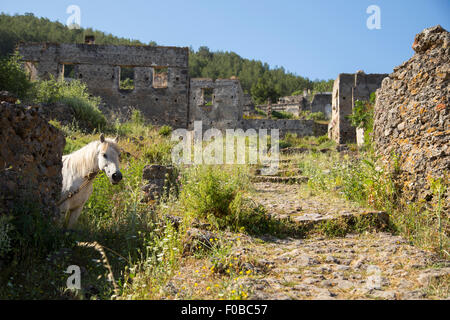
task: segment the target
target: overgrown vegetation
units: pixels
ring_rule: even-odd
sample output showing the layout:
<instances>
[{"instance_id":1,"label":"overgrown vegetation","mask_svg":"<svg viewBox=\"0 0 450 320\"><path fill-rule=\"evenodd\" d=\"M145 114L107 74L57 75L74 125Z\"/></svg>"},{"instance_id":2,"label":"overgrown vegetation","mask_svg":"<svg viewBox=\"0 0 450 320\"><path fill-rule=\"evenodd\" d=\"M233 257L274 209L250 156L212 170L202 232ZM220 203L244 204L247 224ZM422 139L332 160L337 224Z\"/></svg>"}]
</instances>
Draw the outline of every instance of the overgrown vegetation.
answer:
<instances>
[{"instance_id":1,"label":"overgrown vegetation","mask_svg":"<svg viewBox=\"0 0 450 320\"><path fill-rule=\"evenodd\" d=\"M352 114L348 116L348 120L349 119L352 126L356 128L363 129L364 131L364 143L365 147L369 147L371 144L371 139L370 135L372 134L373 130L373 122L374 108L376 97L375 91L370 96L369 101L356 100L354 106L352 110Z\"/></svg>"},{"instance_id":2,"label":"overgrown vegetation","mask_svg":"<svg viewBox=\"0 0 450 320\"><path fill-rule=\"evenodd\" d=\"M34 84L32 97L33 103L43 103L47 104L58 103L64 104L70 107L73 111L77 124L89 128L94 128L102 132L106 127L106 120L104 116L98 108L100 101L100 97L91 97L88 92L87 87L84 83L77 80L74 80L70 82L62 81L58 81L52 78L52 79L44 81L37 81L32 84Z\"/></svg>"},{"instance_id":3,"label":"overgrown vegetation","mask_svg":"<svg viewBox=\"0 0 450 320\"><path fill-rule=\"evenodd\" d=\"M58 81L52 77L50 80L34 81L30 81L29 76L22 66L19 54L15 54L6 59L0 59L0 90L6 90L16 95L23 103L36 104L40 103L49 104L61 103L72 109L75 121L74 126L100 130L106 129L106 120L104 116L98 108L100 101L100 97L92 97L88 92L86 85L78 80L74 80L70 82L62 81Z\"/></svg>"},{"instance_id":4,"label":"overgrown vegetation","mask_svg":"<svg viewBox=\"0 0 450 320\"><path fill-rule=\"evenodd\" d=\"M15 95L20 99L24 99L28 98L31 89L33 85L28 79L28 74L24 70L21 65L20 60L20 55L15 54L7 58L5 57L0 59L0 90L5 90Z\"/></svg>"}]
</instances>

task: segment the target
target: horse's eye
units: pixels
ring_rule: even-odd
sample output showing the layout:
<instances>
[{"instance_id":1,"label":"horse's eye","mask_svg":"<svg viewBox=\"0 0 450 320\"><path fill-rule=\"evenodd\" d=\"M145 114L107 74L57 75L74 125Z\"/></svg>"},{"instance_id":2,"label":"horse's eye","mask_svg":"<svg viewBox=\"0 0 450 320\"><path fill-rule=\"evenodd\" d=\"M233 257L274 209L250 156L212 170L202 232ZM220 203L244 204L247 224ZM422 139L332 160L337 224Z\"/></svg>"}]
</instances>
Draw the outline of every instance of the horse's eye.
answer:
<instances>
[{"instance_id":1,"label":"horse's eye","mask_svg":"<svg viewBox=\"0 0 450 320\"><path fill-rule=\"evenodd\" d=\"M107 159L107 155L105 154L103 154L103 156L106 160Z\"/></svg>"}]
</instances>

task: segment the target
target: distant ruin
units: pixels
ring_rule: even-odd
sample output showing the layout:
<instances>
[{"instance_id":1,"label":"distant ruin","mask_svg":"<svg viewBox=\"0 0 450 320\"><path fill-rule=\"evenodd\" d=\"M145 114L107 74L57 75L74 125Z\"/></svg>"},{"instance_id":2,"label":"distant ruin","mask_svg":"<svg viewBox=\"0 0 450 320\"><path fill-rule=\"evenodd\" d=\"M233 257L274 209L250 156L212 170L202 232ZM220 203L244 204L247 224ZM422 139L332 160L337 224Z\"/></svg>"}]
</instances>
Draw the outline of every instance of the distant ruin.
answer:
<instances>
[{"instance_id":1,"label":"distant ruin","mask_svg":"<svg viewBox=\"0 0 450 320\"><path fill-rule=\"evenodd\" d=\"M207 78L197 78L190 81L189 122L189 128L191 128L194 121L203 121L204 126L211 126L216 125L220 126L220 123L225 120L235 120L242 119L243 113L244 96L239 79L218 79L214 81Z\"/></svg>"},{"instance_id":2,"label":"distant ruin","mask_svg":"<svg viewBox=\"0 0 450 320\"><path fill-rule=\"evenodd\" d=\"M331 122L329 123L328 132L329 138L335 141L339 144L350 143L356 143L356 128L351 126L350 121L347 117L352 114L352 111L356 100L369 101L371 94L381 87L381 82L389 74L366 74L362 71L358 71L356 74L347 74L345 73L339 74L334 83L332 97L332 109Z\"/></svg>"},{"instance_id":3,"label":"distant ruin","mask_svg":"<svg viewBox=\"0 0 450 320\"><path fill-rule=\"evenodd\" d=\"M330 92L321 92L314 95L311 102L311 111L312 113L321 112L329 119L331 118L332 110L332 93Z\"/></svg>"},{"instance_id":4,"label":"distant ruin","mask_svg":"<svg viewBox=\"0 0 450 320\"><path fill-rule=\"evenodd\" d=\"M305 111L314 113L321 112L325 115L327 119L331 118L331 101L332 97L331 92L324 92L316 93L312 97L310 91L309 93L305 90L302 95L288 96L279 98L278 102L275 104L270 104L271 111L285 112L290 113L297 117L301 115L301 113ZM263 105L258 105L257 108L267 113L269 104L265 104Z\"/></svg>"}]
</instances>

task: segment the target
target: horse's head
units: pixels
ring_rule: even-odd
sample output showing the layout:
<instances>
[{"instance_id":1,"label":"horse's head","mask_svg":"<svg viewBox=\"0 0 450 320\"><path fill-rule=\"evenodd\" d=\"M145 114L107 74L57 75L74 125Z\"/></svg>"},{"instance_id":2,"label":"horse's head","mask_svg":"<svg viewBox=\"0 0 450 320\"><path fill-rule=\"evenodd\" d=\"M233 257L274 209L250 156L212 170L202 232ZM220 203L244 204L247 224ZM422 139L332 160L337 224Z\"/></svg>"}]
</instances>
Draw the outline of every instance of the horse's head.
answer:
<instances>
[{"instance_id":1,"label":"horse's head","mask_svg":"<svg viewBox=\"0 0 450 320\"><path fill-rule=\"evenodd\" d=\"M105 139L104 135L101 133L100 140L98 156L98 165L100 170L104 171L107 176L112 184L118 184L122 179L122 175L119 168L119 161L120 151L117 145L118 137L111 139Z\"/></svg>"}]
</instances>

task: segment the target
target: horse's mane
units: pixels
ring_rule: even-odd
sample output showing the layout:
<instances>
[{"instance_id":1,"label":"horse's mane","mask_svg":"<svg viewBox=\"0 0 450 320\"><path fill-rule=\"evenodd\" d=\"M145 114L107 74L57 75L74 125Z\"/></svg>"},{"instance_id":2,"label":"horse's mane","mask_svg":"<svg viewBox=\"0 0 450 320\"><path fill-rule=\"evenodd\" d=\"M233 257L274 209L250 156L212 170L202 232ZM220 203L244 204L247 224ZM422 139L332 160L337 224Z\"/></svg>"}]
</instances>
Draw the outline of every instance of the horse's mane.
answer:
<instances>
[{"instance_id":1,"label":"horse's mane","mask_svg":"<svg viewBox=\"0 0 450 320\"><path fill-rule=\"evenodd\" d=\"M67 167L74 175L85 176L92 172L96 166L96 159L98 147L102 143L98 140L90 143L78 150L73 152L69 155L63 156L63 166ZM111 139L106 138L104 143L105 145L105 150L108 148L113 148L119 155L120 150L117 144Z\"/></svg>"}]
</instances>

